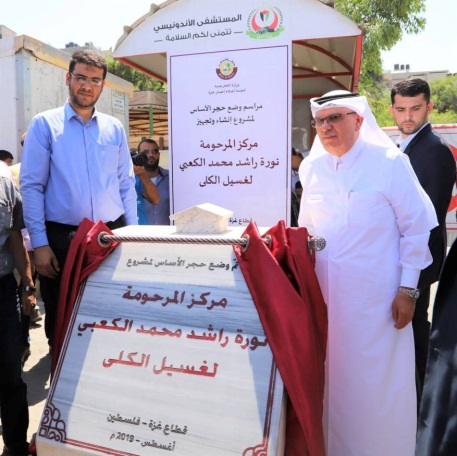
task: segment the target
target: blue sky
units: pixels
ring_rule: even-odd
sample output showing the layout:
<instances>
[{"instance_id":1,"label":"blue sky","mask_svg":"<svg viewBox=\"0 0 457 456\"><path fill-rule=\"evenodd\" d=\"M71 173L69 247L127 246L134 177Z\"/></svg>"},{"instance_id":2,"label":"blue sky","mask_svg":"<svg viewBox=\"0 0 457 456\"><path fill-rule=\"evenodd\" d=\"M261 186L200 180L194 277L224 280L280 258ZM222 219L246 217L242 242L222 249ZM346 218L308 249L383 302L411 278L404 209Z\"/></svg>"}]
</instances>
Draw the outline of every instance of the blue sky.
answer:
<instances>
[{"instance_id":1,"label":"blue sky","mask_svg":"<svg viewBox=\"0 0 457 456\"><path fill-rule=\"evenodd\" d=\"M66 43L72 41L82 45L90 40L96 46L103 49L113 48L123 32L123 25L130 25L141 16L149 11L151 3L163 3L159 0L81 0L73 1L51 0L16 0L10 1L2 0L0 8L0 23L15 31L19 35L25 34L58 48L63 48ZM383 68L393 70L394 63L409 64L413 71L438 70L447 70L457 73L457 0L427 0L425 16L427 20L426 29L420 34L407 36L390 51L383 53Z\"/></svg>"}]
</instances>

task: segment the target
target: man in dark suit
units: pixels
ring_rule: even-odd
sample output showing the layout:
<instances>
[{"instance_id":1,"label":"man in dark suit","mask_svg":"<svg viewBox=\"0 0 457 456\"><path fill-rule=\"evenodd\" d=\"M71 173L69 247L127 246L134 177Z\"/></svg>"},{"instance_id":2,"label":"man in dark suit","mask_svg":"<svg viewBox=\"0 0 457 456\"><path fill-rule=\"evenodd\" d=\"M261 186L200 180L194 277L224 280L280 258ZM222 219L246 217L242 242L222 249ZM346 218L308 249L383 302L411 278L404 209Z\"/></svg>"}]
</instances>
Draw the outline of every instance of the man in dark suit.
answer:
<instances>
[{"instance_id":1,"label":"man in dark suit","mask_svg":"<svg viewBox=\"0 0 457 456\"><path fill-rule=\"evenodd\" d=\"M454 325L457 320L457 242L454 242L446 259L437 292L434 304L432 326L431 330L429 356L418 425L416 456L449 456L457 454L457 332Z\"/></svg>"},{"instance_id":2,"label":"man in dark suit","mask_svg":"<svg viewBox=\"0 0 457 456\"><path fill-rule=\"evenodd\" d=\"M397 83L392 89L390 111L401 133L401 137L397 141L398 146L407 154L420 183L430 198L436 211L439 225L431 231L429 246L433 259L433 263L421 272L418 285L421 294L416 303L415 313L412 321L415 343L415 351L418 382L418 398L420 398L426 367L429 340L430 326L428 319L428 309L430 297L430 286L438 280L446 254L447 243L445 218L452 194L453 187L456 180L456 163L451 151L432 130L428 117L434 105L430 100L430 88L427 82L420 79L409 79Z\"/></svg>"}]
</instances>

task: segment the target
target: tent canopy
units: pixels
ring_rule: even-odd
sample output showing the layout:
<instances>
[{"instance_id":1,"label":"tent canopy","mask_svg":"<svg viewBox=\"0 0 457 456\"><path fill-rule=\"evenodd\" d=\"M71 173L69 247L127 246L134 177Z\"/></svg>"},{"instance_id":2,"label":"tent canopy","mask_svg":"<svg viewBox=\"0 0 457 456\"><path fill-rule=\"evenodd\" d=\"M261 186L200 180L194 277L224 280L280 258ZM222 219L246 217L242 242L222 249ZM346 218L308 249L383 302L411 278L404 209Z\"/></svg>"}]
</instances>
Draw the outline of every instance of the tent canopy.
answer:
<instances>
[{"instance_id":1,"label":"tent canopy","mask_svg":"<svg viewBox=\"0 0 457 456\"><path fill-rule=\"evenodd\" d=\"M327 91L337 89L357 90L362 46L362 33L358 26L336 10L316 0L277 0L274 7L265 7L257 0L168 0L159 6L152 4L149 12L140 18L130 27L124 27L124 33L117 42L113 57L162 81L167 81L167 53L183 54L258 47L273 46L277 43L292 42L293 98L307 98L318 96Z\"/></svg>"}]
</instances>

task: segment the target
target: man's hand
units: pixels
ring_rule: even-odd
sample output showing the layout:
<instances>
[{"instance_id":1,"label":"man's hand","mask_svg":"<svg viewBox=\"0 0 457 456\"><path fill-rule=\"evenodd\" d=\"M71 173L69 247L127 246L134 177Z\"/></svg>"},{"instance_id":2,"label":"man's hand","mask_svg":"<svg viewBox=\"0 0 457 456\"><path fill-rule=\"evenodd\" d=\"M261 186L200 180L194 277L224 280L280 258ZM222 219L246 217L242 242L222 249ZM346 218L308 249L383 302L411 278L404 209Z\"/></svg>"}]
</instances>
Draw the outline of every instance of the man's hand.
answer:
<instances>
[{"instance_id":1,"label":"man's hand","mask_svg":"<svg viewBox=\"0 0 457 456\"><path fill-rule=\"evenodd\" d=\"M392 304L392 315L395 322L395 329L401 329L407 326L411 322L414 315L415 305L415 301L410 297L398 291Z\"/></svg>"},{"instance_id":2,"label":"man's hand","mask_svg":"<svg viewBox=\"0 0 457 456\"><path fill-rule=\"evenodd\" d=\"M135 175L141 176L142 175L146 175L147 177L147 172L144 167L145 166L141 166L133 165L133 167Z\"/></svg>"},{"instance_id":3,"label":"man's hand","mask_svg":"<svg viewBox=\"0 0 457 456\"><path fill-rule=\"evenodd\" d=\"M143 197L152 204L155 205L159 204L160 200L160 197L158 189L155 184L151 181L148 173L144 166L139 166L133 165L134 173L139 177L142 184L143 184L144 190L142 194Z\"/></svg>"},{"instance_id":4,"label":"man's hand","mask_svg":"<svg viewBox=\"0 0 457 456\"><path fill-rule=\"evenodd\" d=\"M34 251L35 268L39 274L53 279L56 278L60 270L60 268L57 259L52 250L48 245L35 248Z\"/></svg>"},{"instance_id":5,"label":"man's hand","mask_svg":"<svg viewBox=\"0 0 457 456\"><path fill-rule=\"evenodd\" d=\"M21 299L22 313L27 316L31 314L32 307L33 308L36 304L36 298L34 293L25 291L22 291Z\"/></svg>"}]
</instances>

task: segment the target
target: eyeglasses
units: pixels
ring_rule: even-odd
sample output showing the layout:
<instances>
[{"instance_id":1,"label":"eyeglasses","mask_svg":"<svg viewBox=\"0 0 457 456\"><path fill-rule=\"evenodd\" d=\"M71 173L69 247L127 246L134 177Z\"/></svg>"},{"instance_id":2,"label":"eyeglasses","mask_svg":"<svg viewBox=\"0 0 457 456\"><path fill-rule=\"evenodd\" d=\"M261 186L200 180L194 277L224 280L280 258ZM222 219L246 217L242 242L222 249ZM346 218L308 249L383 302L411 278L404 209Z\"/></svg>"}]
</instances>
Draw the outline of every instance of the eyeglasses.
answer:
<instances>
[{"instance_id":1,"label":"eyeglasses","mask_svg":"<svg viewBox=\"0 0 457 456\"><path fill-rule=\"evenodd\" d=\"M313 120L311 120L311 126L317 129L317 128L321 128L324 124L325 120L329 126L334 125L339 123L344 119L346 115L356 114L356 112L349 112L347 113L341 113L330 115L324 118L321 118L317 117Z\"/></svg>"},{"instance_id":2,"label":"eyeglasses","mask_svg":"<svg viewBox=\"0 0 457 456\"><path fill-rule=\"evenodd\" d=\"M159 149L155 148L153 149L147 149L140 152L141 153L143 153L147 155L148 154L160 154L160 153Z\"/></svg>"},{"instance_id":3,"label":"eyeglasses","mask_svg":"<svg viewBox=\"0 0 457 456\"><path fill-rule=\"evenodd\" d=\"M76 75L70 72L70 73L78 84L84 85L88 81L90 85L94 87L99 86L103 83L104 79L94 78L89 78L83 75Z\"/></svg>"}]
</instances>

